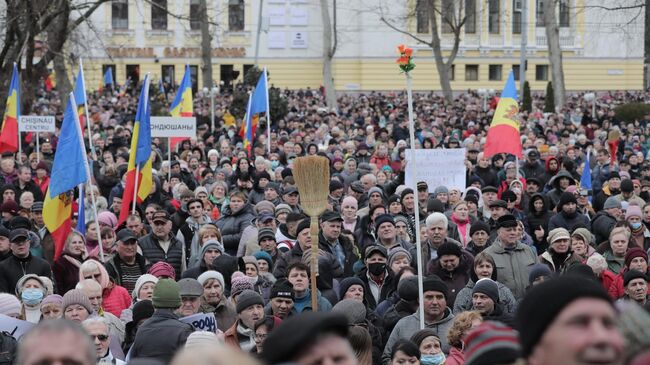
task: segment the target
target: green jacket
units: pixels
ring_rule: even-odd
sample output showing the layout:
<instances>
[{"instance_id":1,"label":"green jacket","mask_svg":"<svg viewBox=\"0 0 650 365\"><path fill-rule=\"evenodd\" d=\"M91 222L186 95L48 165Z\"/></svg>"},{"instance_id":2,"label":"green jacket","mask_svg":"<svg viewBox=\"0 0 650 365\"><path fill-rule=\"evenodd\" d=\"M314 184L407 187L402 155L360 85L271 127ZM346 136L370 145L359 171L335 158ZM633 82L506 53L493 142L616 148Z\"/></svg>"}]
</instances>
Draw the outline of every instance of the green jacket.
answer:
<instances>
[{"instance_id":1,"label":"green jacket","mask_svg":"<svg viewBox=\"0 0 650 365\"><path fill-rule=\"evenodd\" d=\"M516 299L520 299L525 295L526 288L529 284L529 268L538 262L538 258L530 247L518 242L514 249L510 250L503 249L503 245L498 238L497 238L492 245L485 250L495 261L497 273L497 281L508 287L512 292Z\"/></svg>"}]
</instances>

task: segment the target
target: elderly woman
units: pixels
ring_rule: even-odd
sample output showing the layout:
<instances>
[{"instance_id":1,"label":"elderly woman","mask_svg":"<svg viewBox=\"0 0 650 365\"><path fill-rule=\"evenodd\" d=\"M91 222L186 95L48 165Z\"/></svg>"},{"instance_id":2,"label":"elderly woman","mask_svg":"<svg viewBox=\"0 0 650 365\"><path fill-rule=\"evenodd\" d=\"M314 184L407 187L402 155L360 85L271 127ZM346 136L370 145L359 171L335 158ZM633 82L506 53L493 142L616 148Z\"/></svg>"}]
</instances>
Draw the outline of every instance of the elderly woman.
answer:
<instances>
[{"instance_id":1,"label":"elderly woman","mask_svg":"<svg viewBox=\"0 0 650 365\"><path fill-rule=\"evenodd\" d=\"M615 283L617 279L617 275L612 272L608 269L608 265L606 260L600 253L595 253L586 260L586 264L591 267L596 277L604 288L608 291L609 296L613 299L619 299L623 294L618 292L618 287Z\"/></svg>"},{"instance_id":2,"label":"elderly woman","mask_svg":"<svg viewBox=\"0 0 650 365\"><path fill-rule=\"evenodd\" d=\"M638 247L633 247L628 249L625 255L624 262L624 266L620 273L616 277L614 281L608 289L608 291L612 297L617 298L623 297L625 293L624 286L624 275L631 270L635 270L645 274L647 279L649 274L648 267L648 255L646 251Z\"/></svg>"},{"instance_id":3,"label":"elderly woman","mask_svg":"<svg viewBox=\"0 0 650 365\"><path fill-rule=\"evenodd\" d=\"M471 239L470 232L471 224L467 202L463 201L458 201L453 207L451 216L451 220L456 226L458 231L458 235L463 246L465 248Z\"/></svg>"},{"instance_id":4,"label":"elderly woman","mask_svg":"<svg viewBox=\"0 0 650 365\"><path fill-rule=\"evenodd\" d=\"M343 219L342 226L343 224L343 229L346 229L352 232L354 232L356 228L359 221L359 217L357 215L358 207L358 203L355 197L350 196L346 196L343 200L341 204L341 211Z\"/></svg>"},{"instance_id":5,"label":"elderly woman","mask_svg":"<svg viewBox=\"0 0 650 365\"><path fill-rule=\"evenodd\" d=\"M593 236L590 231L585 228L577 228L572 232L571 237L571 250L579 257L582 262L584 262L592 255L596 252L594 248L590 245L593 239Z\"/></svg>"},{"instance_id":6,"label":"elderly woman","mask_svg":"<svg viewBox=\"0 0 650 365\"><path fill-rule=\"evenodd\" d=\"M201 304L200 311L204 313L214 313L217 320L217 326L220 331L225 331L231 327L235 321L237 314L224 293L225 285L223 276L218 271L209 270L200 275L197 280L203 287L204 292L201 298Z\"/></svg>"},{"instance_id":7,"label":"elderly woman","mask_svg":"<svg viewBox=\"0 0 650 365\"><path fill-rule=\"evenodd\" d=\"M52 294L44 298L40 305L40 309L42 316L42 320L51 319L58 319L63 317L63 297L57 294Z\"/></svg>"},{"instance_id":8,"label":"elderly woman","mask_svg":"<svg viewBox=\"0 0 650 365\"><path fill-rule=\"evenodd\" d=\"M211 187L210 191L210 195L208 198L214 205L216 209L220 212L224 206L226 206L229 204L227 195L228 193L228 184L223 181L216 181Z\"/></svg>"},{"instance_id":9,"label":"elderly woman","mask_svg":"<svg viewBox=\"0 0 650 365\"><path fill-rule=\"evenodd\" d=\"M21 301L22 305L21 316L27 321L33 323L38 323L41 318L41 311L40 309L41 303L47 293L46 285L45 284L40 277L34 274L27 274L19 279L16 285L16 295Z\"/></svg>"},{"instance_id":10,"label":"elderly woman","mask_svg":"<svg viewBox=\"0 0 650 365\"><path fill-rule=\"evenodd\" d=\"M624 227L616 227L611 231L609 236L608 247L602 256L607 260L609 270L616 274L620 273L624 266L624 258L629 246L630 233L628 229Z\"/></svg>"},{"instance_id":11,"label":"elderly woman","mask_svg":"<svg viewBox=\"0 0 650 365\"><path fill-rule=\"evenodd\" d=\"M131 304L131 297L125 288L115 284L111 279L103 265L98 261L93 259L89 259L82 264L79 270L79 281L86 279L92 279L98 282L102 286L103 306L104 310L111 313L119 318L123 310L129 308Z\"/></svg>"},{"instance_id":12,"label":"elderly woman","mask_svg":"<svg viewBox=\"0 0 650 365\"><path fill-rule=\"evenodd\" d=\"M411 341L419 348L421 355L420 362L424 365L440 365L444 364L446 358L441 348L441 341L436 331L432 328L426 328L417 332L411 337Z\"/></svg>"},{"instance_id":13,"label":"elderly woman","mask_svg":"<svg viewBox=\"0 0 650 365\"><path fill-rule=\"evenodd\" d=\"M65 240L63 251L60 257L54 261L52 268L58 294L64 294L69 290L74 288L79 281L79 269L87 256L85 237L77 231L72 231Z\"/></svg>"}]
</instances>

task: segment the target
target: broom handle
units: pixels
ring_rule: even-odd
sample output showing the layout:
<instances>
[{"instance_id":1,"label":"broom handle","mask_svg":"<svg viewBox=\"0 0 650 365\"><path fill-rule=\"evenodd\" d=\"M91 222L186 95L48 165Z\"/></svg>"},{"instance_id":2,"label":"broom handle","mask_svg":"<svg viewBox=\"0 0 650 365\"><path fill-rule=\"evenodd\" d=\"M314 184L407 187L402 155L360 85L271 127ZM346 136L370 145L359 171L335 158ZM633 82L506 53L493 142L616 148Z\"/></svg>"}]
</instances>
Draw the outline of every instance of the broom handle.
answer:
<instances>
[{"instance_id":1,"label":"broom handle","mask_svg":"<svg viewBox=\"0 0 650 365\"><path fill-rule=\"evenodd\" d=\"M317 286L318 264L318 217L316 216L311 216L310 230L311 240L311 269L310 267L311 275L311 294L312 312L318 312L317 293Z\"/></svg>"}]
</instances>

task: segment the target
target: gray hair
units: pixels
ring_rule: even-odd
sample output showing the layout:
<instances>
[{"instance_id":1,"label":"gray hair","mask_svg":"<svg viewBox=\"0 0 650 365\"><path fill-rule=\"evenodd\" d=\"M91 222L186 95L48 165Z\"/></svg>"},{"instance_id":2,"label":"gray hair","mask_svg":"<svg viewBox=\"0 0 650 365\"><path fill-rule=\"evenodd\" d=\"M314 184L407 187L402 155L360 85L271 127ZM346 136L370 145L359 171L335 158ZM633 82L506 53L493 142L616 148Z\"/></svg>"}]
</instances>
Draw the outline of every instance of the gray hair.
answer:
<instances>
[{"instance_id":1,"label":"gray hair","mask_svg":"<svg viewBox=\"0 0 650 365\"><path fill-rule=\"evenodd\" d=\"M597 253L593 253L587 260L586 263L595 273L599 273L607 269L608 265L606 260L601 254Z\"/></svg>"},{"instance_id":2,"label":"gray hair","mask_svg":"<svg viewBox=\"0 0 650 365\"><path fill-rule=\"evenodd\" d=\"M42 341L37 341L38 337L43 335L60 336L65 332L69 332L79 337L77 344L79 351L83 351L84 356L86 360L86 364L90 365L96 363L96 353L94 344L91 341L87 333L81 325L76 322L63 319L55 319L42 321L34 327L23 337L19 343L17 353L16 364L20 365L25 363L26 358L34 346L42 346Z\"/></svg>"},{"instance_id":3,"label":"gray hair","mask_svg":"<svg viewBox=\"0 0 650 365\"><path fill-rule=\"evenodd\" d=\"M425 222L427 228L431 228L434 225L441 223L443 223L445 229L448 225L448 220L446 216L442 213L436 212L434 212L427 217Z\"/></svg>"},{"instance_id":4,"label":"gray hair","mask_svg":"<svg viewBox=\"0 0 650 365\"><path fill-rule=\"evenodd\" d=\"M110 337L110 330L108 322L104 317L98 316L91 316L85 320L81 323L84 328L88 325L97 324L101 324L105 326L106 328L107 333Z\"/></svg>"}]
</instances>

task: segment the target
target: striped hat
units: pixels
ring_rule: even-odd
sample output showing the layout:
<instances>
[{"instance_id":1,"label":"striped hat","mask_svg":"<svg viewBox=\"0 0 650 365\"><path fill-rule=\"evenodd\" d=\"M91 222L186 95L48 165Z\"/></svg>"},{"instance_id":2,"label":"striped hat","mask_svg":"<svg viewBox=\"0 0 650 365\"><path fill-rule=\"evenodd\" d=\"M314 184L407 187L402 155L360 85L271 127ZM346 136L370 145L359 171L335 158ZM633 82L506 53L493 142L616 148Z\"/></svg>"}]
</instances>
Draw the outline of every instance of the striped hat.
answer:
<instances>
[{"instance_id":1,"label":"striped hat","mask_svg":"<svg viewBox=\"0 0 650 365\"><path fill-rule=\"evenodd\" d=\"M485 365L507 363L512 363L521 357L521 348L518 342L517 332L511 328L498 322L490 321L486 321L469 332L465 340L465 365Z\"/></svg>"}]
</instances>

